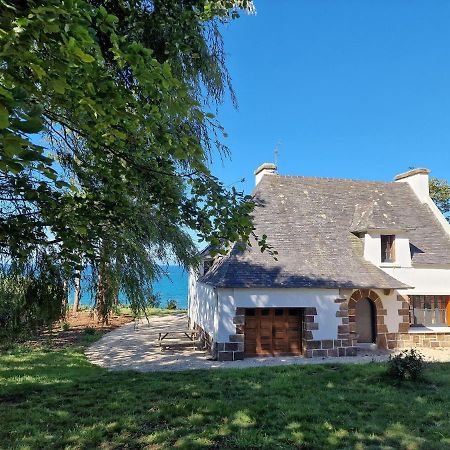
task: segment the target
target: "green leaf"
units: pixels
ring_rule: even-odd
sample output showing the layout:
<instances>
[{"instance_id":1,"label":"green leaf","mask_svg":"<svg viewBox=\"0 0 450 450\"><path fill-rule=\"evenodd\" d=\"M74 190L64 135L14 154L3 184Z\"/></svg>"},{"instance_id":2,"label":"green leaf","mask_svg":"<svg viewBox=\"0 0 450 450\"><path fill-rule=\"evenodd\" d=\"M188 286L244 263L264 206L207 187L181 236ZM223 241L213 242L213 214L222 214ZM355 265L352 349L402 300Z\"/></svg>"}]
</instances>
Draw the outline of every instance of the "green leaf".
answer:
<instances>
[{"instance_id":1,"label":"green leaf","mask_svg":"<svg viewBox=\"0 0 450 450\"><path fill-rule=\"evenodd\" d=\"M81 50L80 48L76 47L74 50L75 55L82 61L86 63L90 63L95 61L95 59L93 56L86 53Z\"/></svg>"},{"instance_id":2,"label":"green leaf","mask_svg":"<svg viewBox=\"0 0 450 450\"><path fill-rule=\"evenodd\" d=\"M75 226L75 230L81 235L87 235L87 227L83 226Z\"/></svg>"},{"instance_id":3,"label":"green leaf","mask_svg":"<svg viewBox=\"0 0 450 450\"><path fill-rule=\"evenodd\" d=\"M0 129L4 129L8 127L10 123L9 122L9 113L5 106L4 106L0 104Z\"/></svg>"},{"instance_id":4,"label":"green leaf","mask_svg":"<svg viewBox=\"0 0 450 450\"><path fill-rule=\"evenodd\" d=\"M29 65L32 70L38 78L39 80L43 79L46 75L46 71L40 66L36 64L32 63L29 64Z\"/></svg>"},{"instance_id":5,"label":"green leaf","mask_svg":"<svg viewBox=\"0 0 450 450\"><path fill-rule=\"evenodd\" d=\"M46 176L48 178L54 181L58 180L57 179L57 175L56 171L50 168L47 167L42 170L42 174Z\"/></svg>"},{"instance_id":6,"label":"green leaf","mask_svg":"<svg viewBox=\"0 0 450 450\"><path fill-rule=\"evenodd\" d=\"M23 161L29 162L32 161L38 161L41 159L41 155L38 153L32 150L24 149L19 149L16 153L19 158Z\"/></svg>"},{"instance_id":7,"label":"green leaf","mask_svg":"<svg viewBox=\"0 0 450 450\"><path fill-rule=\"evenodd\" d=\"M60 189L63 188L70 188L71 186L70 184L64 181L60 180L59 180L55 182L55 186Z\"/></svg>"},{"instance_id":8,"label":"green leaf","mask_svg":"<svg viewBox=\"0 0 450 450\"><path fill-rule=\"evenodd\" d=\"M6 89L0 86L0 95L9 100L13 100L13 97L11 93Z\"/></svg>"},{"instance_id":9,"label":"green leaf","mask_svg":"<svg viewBox=\"0 0 450 450\"><path fill-rule=\"evenodd\" d=\"M6 156L11 157L15 155L20 152L23 146L27 145L27 141L23 139L19 136L12 134L8 134L5 136L3 136L3 152Z\"/></svg>"},{"instance_id":10,"label":"green leaf","mask_svg":"<svg viewBox=\"0 0 450 450\"><path fill-rule=\"evenodd\" d=\"M59 24L54 22L52 23L47 23L44 28L44 32L47 33L56 33L60 31Z\"/></svg>"},{"instance_id":11,"label":"green leaf","mask_svg":"<svg viewBox=\"0 0 450 450\"><path fill-rule=\"evenodd\" d=\"M65 79L61 78L57 79L51 80L50 85L53 90L57 93L60 94L64 94L66 89L66 83Z\"/></svg>"},{"instance_id":12,"label":"green leaf","mask_svg":"<svg viewBox=\"0 0 450 450\"><path fill-rule=\"evenodd\" d=\"M42 130L43 126L43 125L42 121L40 117L33 117L24 121L16 120L18 119L13 120L12 125L17 129L24 132L25 133L37 133Z\"/></svg>"},{"instance_id":13,"label":"green leaf","mask_svg":"<svg viewBox=\"0 0 450 450\"><path fill-rule=\"evenodd\" d=\"M6 161L7 169L15 174L16 174L20 173L23 169L24 168L23 165L15 161Z\"/></svg>"}]
</instances>

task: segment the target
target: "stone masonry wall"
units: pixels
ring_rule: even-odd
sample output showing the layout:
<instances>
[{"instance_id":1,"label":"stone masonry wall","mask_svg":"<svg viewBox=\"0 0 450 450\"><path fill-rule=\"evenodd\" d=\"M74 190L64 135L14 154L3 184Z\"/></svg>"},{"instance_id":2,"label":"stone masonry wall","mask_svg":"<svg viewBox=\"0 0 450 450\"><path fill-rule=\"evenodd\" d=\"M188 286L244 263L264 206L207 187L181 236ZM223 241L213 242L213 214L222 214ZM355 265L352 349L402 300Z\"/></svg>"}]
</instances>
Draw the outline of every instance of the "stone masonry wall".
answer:
<instances>
[{"instance_id":1,"label":"stone masonry wall","mask_svg":"<svg viewBox=\"0 0 450 450\"><path fill-rule=\"evenodd\" d=\"M328 357L351 356L356 356L356 348L352 346L349 337L348 304L347 298L341 297L334 301L339 304L339 308L335 316L341 319L341 323L338 327L337 334L337 339L331 340L313 340L313 331L319 330L319 323L316 322L317 313L316 308L304 308L304 326L303 345L304 355L307 357Z\"/></svg>"},{"instance_id":2,"label":"stone masonry wall","mask_svg":"<svg viewBox=\"0 0 450 450\"><path fill-rule=\"evenodd\" d=\"M446 333L428 333L430 332L422 333L415 332L413 333L399 333L394 336L391 341L395 341L395 347L389 347L392 348L398 348L402 349L407 348L450 348L450 332Z\"/></svg>"},{"instance_id":3,"label":"stone masonry wall","mask_svg":"<svg viewBox=\"0 0 450 450\"><path fill-rule=\"evenodd\" d=\"M422 332L418 331L408 332L410 329L410 300L408 296L404 296L398 295L397 299L398 303L398 314L401 318L399 326L398 333L388 333L386 337L389 350L390 349L425 348L450 348L450 332Z\"/></svg>"},{"instance_id":4,"label":"stone masonry wall","mask_svg":"<svg viewBox=\"0 0 450 450\"><path fill-rule=\"evenodd\" d=\"M221 343L216 343L216 351L215 355L218 361L227 361L244 360L244 339L245 317L245 308L236 308L235 316L233 320L235 327L235 334L230 335L229 342Z\"/></svg>"},{"instance_id":5,"label":"stone masonry wall","mask_svg":"<svg viewBox=\"0 0 450 450\"><path fill-rule=\"evenodd\" d=\"M199 339L203 348L207 350L212 356L216 356L214 354L215 350L215 346L213 338L199 325L195 322L191 322L191 318L188 318L188 327L194 329L199 332Z\"/></svg>"},{"instance_id":6,"label":"stone masonry wall","mask_svg":"<svg viewBox=\"0 0 450 450\"><path fill-rule=\"evenodd\" d=\"M401 318L401 321L399 325L399 330L398 328L399 333L405 333L409 331L410 325L410 300L408 296L397 295L398 309L398 314ZM389 337L388 340L389 342Z\"/></svg>"},{"instance_id":7,"label":"stone masonry wall","mask_svg":"<svg viewBox=\"0 0 450 450\"><path fill-rule=\"evenodd\" d=\"M199 325L195 322L191 324L189 319L188 325L199 331L199 337L203 347L205 349L211 354L214 359L221 361L231 361L244 359L244 337L245 315L245 309L241 308L237 308L235 317L234 318L234 323L236 327L236 333L229 336L229 342L221 343L215 342L213 338Z\"/></svg>"}]
</instances>

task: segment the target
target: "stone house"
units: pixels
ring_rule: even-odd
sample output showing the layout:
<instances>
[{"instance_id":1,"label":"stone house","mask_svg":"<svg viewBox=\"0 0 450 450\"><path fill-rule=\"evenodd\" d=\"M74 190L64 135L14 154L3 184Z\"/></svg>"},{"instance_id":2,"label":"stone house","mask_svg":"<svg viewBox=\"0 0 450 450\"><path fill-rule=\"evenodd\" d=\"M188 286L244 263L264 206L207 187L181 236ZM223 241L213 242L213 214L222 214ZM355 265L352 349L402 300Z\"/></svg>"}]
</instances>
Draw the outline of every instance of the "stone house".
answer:
<instances>
[{"instance_id":1,"label":"stone house","mask_svg":"<svg viewBox=\"0 0 450 450\"><path fill-rule=\"evenodd\" d=\"M277 261L268 252L261 253L257 244L243 249L235 245L226 256L213 259L204 251L201 272L190 274L188 315L191 326L198 328L212 354L220 360L235 360L257 355L354 356L359 345L391 349L411 346L450 347L450 226L429 196L429 169L416 169L397 176L394 182L380 182L283 176L276 173L276 166L265 163L256 170L256 186L253 193L259 205L253 214L257 235L267 234L269 243L278 251Z\"/></svg>"}]
</instances>

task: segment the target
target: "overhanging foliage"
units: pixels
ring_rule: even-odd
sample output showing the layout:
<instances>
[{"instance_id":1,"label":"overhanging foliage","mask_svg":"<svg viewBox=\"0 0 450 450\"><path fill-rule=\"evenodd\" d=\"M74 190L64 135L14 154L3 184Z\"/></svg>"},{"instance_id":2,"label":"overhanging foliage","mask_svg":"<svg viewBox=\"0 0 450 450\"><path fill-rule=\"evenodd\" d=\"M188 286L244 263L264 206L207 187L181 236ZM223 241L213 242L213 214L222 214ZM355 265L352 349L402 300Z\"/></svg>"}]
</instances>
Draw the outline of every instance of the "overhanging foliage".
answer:
<instances>
[{"instance_id":1,"label":"overhanging foliage","mask_svg":"<svg viewBox=\"0 0 450 450\"><path fill-rule=\"evenodd\" d=\"M144 306L151 289L151 282L160 275L159 263L174 260L187 267L195 262L195 247L187 230L195 230L200 238L217 251L226 251L227 242L248 242L253 230L250 216L254 206L251 198L233 189L228 189L210 173L209 162L215 148L224 155L228 151L222 144L223 130L210 110L220 102L230 85L217 21L237 16L239 7L252 8L251 2L158 0L150 1L94 1L79 0L11 1L1 0L0 37L0 251L7 270L29 277L39 276L43 266L59 266L67 280L88 264L92 267L92 283L96 286L98 310L104 318L121 288L136 309Z\"/></svg>"}]
</instances>

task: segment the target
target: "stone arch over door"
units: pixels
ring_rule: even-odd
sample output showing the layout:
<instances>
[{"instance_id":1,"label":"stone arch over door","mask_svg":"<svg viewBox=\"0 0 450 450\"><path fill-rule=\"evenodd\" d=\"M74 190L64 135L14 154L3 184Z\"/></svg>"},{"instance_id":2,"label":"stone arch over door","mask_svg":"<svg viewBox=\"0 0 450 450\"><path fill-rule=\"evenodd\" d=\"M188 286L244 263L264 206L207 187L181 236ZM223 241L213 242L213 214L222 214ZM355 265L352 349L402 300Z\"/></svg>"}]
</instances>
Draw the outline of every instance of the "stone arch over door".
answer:
<instances>
[{"instance_id":1,"label":"stone arch over door","mask_svg":"<svg viewBox=\"0 0 450 450\"><path fill-rule=\"evenodd\" d=\"M372 301L375 306L376 312L376 343L379 348L387 348L387 328L385 324L385 316L387 315L387 311L383 308L383 304L378 294L374 290L360 289L355 291L354 291L349 300L348 307L350 339L352 346L356 346L358 342L357 341L356 314L356 305L358 301L366 298Z\"/></svg>"}]
</instances>

